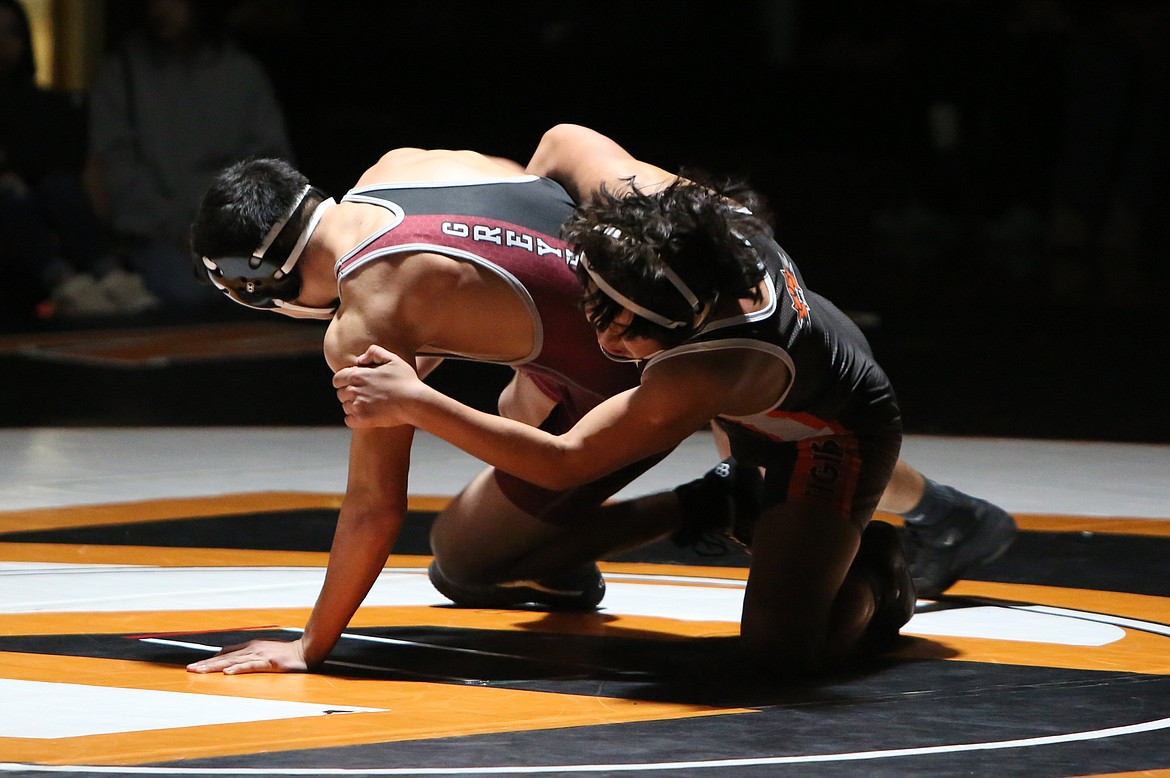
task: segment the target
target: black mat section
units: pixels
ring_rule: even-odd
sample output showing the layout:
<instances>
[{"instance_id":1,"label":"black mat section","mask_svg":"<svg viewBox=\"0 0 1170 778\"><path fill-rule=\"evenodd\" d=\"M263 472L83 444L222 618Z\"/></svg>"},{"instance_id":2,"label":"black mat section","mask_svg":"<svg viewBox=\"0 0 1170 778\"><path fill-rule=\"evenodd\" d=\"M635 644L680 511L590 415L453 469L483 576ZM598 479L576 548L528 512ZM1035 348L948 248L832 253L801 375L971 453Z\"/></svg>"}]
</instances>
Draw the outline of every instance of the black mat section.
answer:
<instances>
[{"instance_id":1,"label":"black mat section","mask_svg":"<svg viewBox=\"0 0 1170 778\"><path fill-rule=\"evenodd\" d=\"M335 509L302 509L182 519L175 519L54 529L0 533L1 542L152 546L186 548L218 548L297 551L329 551L337 518ZM718 566L747 566L749 556L735 543L713 540L691 548L680 548L666 540L629 553L613 557L613 561L691 564ZM430 555L429 532L435 515L434 511L410 511L403 525L394 549L395 554Z\"/></svg>"},{"instance_id":2,"label":"black mat section","mask_svg":"<svg viewBox=\"0 0 1170 778\"><path fill-rule=\"evenodd\" d=\"M183 768L271 769L376 770L388 765L437 769L469 766L602 765L792 757L795 763L670 770L667 775L804 776L1063 776L1159 768L1170 758L1170 740L1164 731L1018 748L811 762L808 755L858 754L949 745L1007 742L1138 724L1170 717L1170 677L968 662L883 662L813 683L775 683L756 678L733 678L720 654L722 641L696 639L669 644L644 637L595 637L584 624L578 634L562 635L419 627L353 630L357 633L412 643L382 644L343 639L330 658L384 669L323 668L327 675L402 680L434 680L559 693L749 709L753 712L685 719L472 736L173 762ZM0 637L0 650L124 659L180 666L206 654L194 649L155 645L130 635ZM221 645L256 638L288 637L287 631L260 630L175 636L179 640ZM453 653L443 648L466 648L478 653ZM588 620L596 615L572 615L564 618ZM619 775L624 771L601 771L590 775ZM554 770L545 775L581 774Z\"/></svg>"},{"instance_id":3,"label":"black mat section","mask_svg":"<svg viewBox=\"0 0 1170 778\"><path fill-rule=\"evenodd\" d=\"M410 627L347 629L346 634L385 639L382 643L343 636L320 672L326 675L383 680L427 680L433 682L704 705L756 706L791 698L795 687L763 691L757 680L733 681L726 672L713 674L711 683L695 683L694 666L728 667L728 641L720 639L673 640L665 647L662 638L632 633L630 637L598 635L606 619L600 614L549 614L561 627L576 626L572 634L434 627ZM142 638L170 638L166 635L65 635L0 637L0 651L151 662L181 667L209 654L197 648L159 644ZM173 640L215 646L233 645L255 639L289 640L295 633L264 626L257 629L177 635Z\"/></svg>"},{"instance_id":4,"label":"black mat section","mask_svg":"<svg viewBox=\"0 0 1170 778\"><path fill-rule=\"evenodd\" d=\"M474 736L450 740L410 742L226 759L187 760L181 766L286 767L325 764L354 769L394 766L535 765L650 763L874 752L881 749L918 748L957 743L984 743L1054 735L1170 716L1170 679L1105 674L1078 680L1067 673L1017 668L966 685L953 676L935 676L912 664L883 673L879 683L825 687L823 699L768 706L755 713L526 733ZM1025 748L821 763L810 761L787 765L742 765L634 773L670 776L891 776L1015 776L1031 778L1082 775L1089 771L1131 771L1164 766L1168 748L1164 731L1110 739ZM1140 694L1143 698L1163 696L1161 702L1134 711L1131 699ZM951 666L960 674L972 671L959 663L936 663ZM930 683L946 692L914 692ZM598 771L589 775L630 775L626 772ZM543 775L581 774L553 771Z\"/></svg>"},{"instance_id":5,"label":"black mat section","mask_svg":"<svg viewBox=\"0 0 1170 778\"><path fill-rule=\"evenodd\" d=\"M775 679L739 673L730 663L729 641L718 637L663 641L666 636L599 636L589 622L604 622L600 614L554 614L561 627L576 621L580 628L572 634L422 626L348 629L347 634L386 639L381 642L342 637L320 672L325 675L392 680L410 680L425 675L438 682L715 707L751 708L849 705L907 695L931 697L979 696L991 689L1079 690L1096 684L1143 683L1146 675L962 662L876 660L815 682L796 678ZM280 629L258 629L161 635L45 635L0 637L0 651L138 661L181 666L209 655L196 648L152 643L149 639L158 638L217 646L232 645L255 639L286 640L295 633ZM904 642L925 640L908 636Z\"/></svg>"},{"instance_id":6,"label":"black mat section","mask_svg":"<svg viewBox=\"0 0 1170 778\"><path fill-rule=\"evenodd\" d=\"M1170 596L1170 537L1071 532L1021 532L1013 545L1002 558L972 573L971 579L1011 583L1021 583L1122 592L1159 596Z\"/></svg>"},{"instance_id":7,"label":"black mat section","mask_svg":"<svg viewBox=\"0 0 1170 778\"><path fill-rule=\"evenodd\" d=\"M665 651L659 641L423 628L359 631L365 634L417 642L420 646L382 645L343 640L331 658L386 667L381 673L325 668L326 673L357 677L410 680L416 671L467 679L449 681L560 693L752 709L756 712L687 719L346 747L180 762L183 767L374 769L383 765L456 767L468 764L525 767L544 764L654 763L693 760L769 758L1020 740L1140 723L1170 716L1170 677L963 662L878 663L867 669L814 683L769 684L758 679L730 679L718 657L718 641L691 640ZM891 776L926 775L1068 776L1070 764L1092 765L1094 771L1133 771L1165 765L1170 743L1164 731L1106 739L999 750L820 763L733 767L733 775ZM193 650L151 645L127 636L0 638L0 649L128 659L180 665L203 655ZM181 636L185 640L228 643L288 633L260 631ZM467 648L509 656L445 655L440 646ZM673 775L711 775L709 768L669 772Z\"/></svg>"},{"instance_id":8,"label":"black mat section","mask_svg":"<svg viewBox=\"0 0 1170 778\"><path fill-rule=\"evenodd\" d=\"M1020 532L1014 544L1002 558L970 574L969 579L1103 590L1170 597L1170 575L1159 574L1170 557L1170 538L1106 533L1062 532ZM0 542L14 542L306 551L329 551L338 512L329 508L284 511L21 532L0 533ZM745 567L750 561L745 552L733 543L705 543L695 547L678 548L667 540L615 557L610 561ZM408 513L393 553L429 556L429 530L435 514L426 510Z\"/></svg>"},{"instance_id":9,"label":"black mat section","mask_svg":"<svg viewBox=\"0 0 1170 778\"><path fill-rule=\"evenodd\" d=\"M1005 776L1011 778L1063 778L1090 770L1121 772L1157 768L1165 763L1165 731L1099 741L1017 749L843 761L832 763L802 760L795 764L737 765L734 760L815 754L867 753L875 751L875 742L903 749L959 742L990 742L1059 733L1062 725L1079 723L1048 713L1066 703L1062 692L1042 693L1027 687L1015 694L990 689L987 696L1015 706L991 726L957 727L950 724L956 704L966 706L975 721L982 708L998 708L997 702L971 698L931 700L917 699L798 709L782 708L752 714L543 732L469 737L453 741L433 741L234 759L183 761L182 767L215 766L274 768L326 763L356 770L390 764L402 767L488 765L512 766L569 764L604 765L719 760L730 760L724 767L639 771L632 774L697 777L724 776L755 778L782 776L906 778L910 776ZM1105 690L1097 700L1103 706L1124 704L1129 690L1123 685ZM630 771L596 771L585 773L596 776L629 775ZM549 770L540 774L552 776L582 775L578 772ZM1145 689L1152 694L1169 690L1165 682Z\"/></svg>"},{"instance_id":10,"label":"black mat section","mask_svg":"<svg viewBox=\"0 0 1170 778\"><path fill-rule=\"evenodd\" d=\"M12 542L149 546L189 548L215 548L294 551L329 551L338 515L337 509L304 509L181 519L175 519L5 533L0 533L0 540ZM402 528L399 544L403 549L398 553L429 554L428 532L433 513L410 513Z\"/></svg>"}]
</instances>

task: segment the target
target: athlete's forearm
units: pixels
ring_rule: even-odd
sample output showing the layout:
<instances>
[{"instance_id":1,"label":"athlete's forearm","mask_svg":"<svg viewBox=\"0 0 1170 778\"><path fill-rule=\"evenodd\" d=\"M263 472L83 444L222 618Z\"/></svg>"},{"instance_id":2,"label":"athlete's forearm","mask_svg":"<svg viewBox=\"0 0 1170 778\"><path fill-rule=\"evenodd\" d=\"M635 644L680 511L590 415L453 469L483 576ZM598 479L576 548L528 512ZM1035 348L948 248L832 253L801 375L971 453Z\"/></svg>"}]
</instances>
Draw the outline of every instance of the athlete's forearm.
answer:
<instances>
[{"instance_id":1,"label":"athlete's forearm","mask_svg":"<svg viewBox=\"0 0 1170 778\"><path fill-rule=\"evenodd\" d=\"M612 193L625 193L631 182L644 192L656 191L674 181L676 177L653 165L638 160L613 140L591 129L577 125L561 124L552 128L545 133L526 168L528 172L553 179L562 185L579 204L590 200L603 186Z\"/></svg>"},{"instance_id":2,"label":"athlete's forearm","mask_svg":"<svg viewBox=\"0 0 1170 778\"><path fill-rule=\"evenodd\" d=\"M411 424L456 446L472 456L500 469L549 489L564 489L590 481L605 473L592 464L563 436L556 436L522 422L487 413L468 407L428 386L420 384L404 405Z\"/></svg>"},{"instance_id":3,"label":"athlete's forearm","mask_svg":"<svg viewBox=\"0 0 1170 778\"><path fill-rule=\"evenodd\" d=\"M351 438L346 493L339 515L324 582L302 639L306 663L311 667L323 661L370 590L383 568L400 530L407 508L407 483L413 430L407 426L391 429L355 430Z\"/></svg>"},{"instance_id":4,"label":"athlete's forearm","mask_svg":"<svg viewBox=\"0 0 1170 778\"><path fill-rule=\"evenodd\" d=\"M385 565L402 519L387 515L348 515L343 511L339 518L324 582L304 631L302 642L306 662L311 669L323 662L369 592Z\"/></svg>"}]
</instances>

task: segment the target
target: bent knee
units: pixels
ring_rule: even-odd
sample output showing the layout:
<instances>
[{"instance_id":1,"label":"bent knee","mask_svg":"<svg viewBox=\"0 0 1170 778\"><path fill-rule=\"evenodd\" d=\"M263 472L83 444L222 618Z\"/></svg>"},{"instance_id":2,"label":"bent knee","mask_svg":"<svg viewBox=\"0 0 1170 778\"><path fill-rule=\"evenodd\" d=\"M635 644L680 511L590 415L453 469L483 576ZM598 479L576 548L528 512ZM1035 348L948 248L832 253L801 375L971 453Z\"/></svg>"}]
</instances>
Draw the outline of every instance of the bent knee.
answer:
<instances>
[{"instance_id":1,"label":"bent knee","mask_svg":"<svg viewBox=\"0 0 1170 778\"><path fill-rule=\"evenodd\" d=\"M432 526L430 534L430 544L433 557L447 579L458 585L474 585L490 583L492 568L499 565L499 560L484 553L484 549L473 533L454 522L443 523L441 515Z\"/></svg>"},{"instance_id":2,"label":"bent knee","mask_svg":"<svg viewBox=\"0 0 1170 778\"><path fill-rule=\"evenodd\" d=\"M431 550L442 570L453 582L464 584L496 583L530 576L522 568L526 560L555 540L563 530L529 515L510 501L501 491L492 469L480 473L436 518L430 530Z\"/></svg>"}]
</instances>

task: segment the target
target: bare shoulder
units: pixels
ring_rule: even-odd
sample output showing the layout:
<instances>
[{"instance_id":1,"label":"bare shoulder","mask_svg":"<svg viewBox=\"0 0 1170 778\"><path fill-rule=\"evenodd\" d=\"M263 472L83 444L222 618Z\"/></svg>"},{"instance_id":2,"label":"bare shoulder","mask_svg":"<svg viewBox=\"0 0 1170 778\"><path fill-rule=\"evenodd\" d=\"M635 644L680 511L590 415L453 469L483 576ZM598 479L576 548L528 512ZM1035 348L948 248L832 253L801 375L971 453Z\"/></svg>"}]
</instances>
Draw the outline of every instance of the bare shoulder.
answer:
<instances>
[{"instance_id":1,"label":"bare shoulder","mask_svg":"<svg viewBox=\"0 0 1170 778\"><path fill-rule=\"evenodd\" d=\"M356 364L356 360L372 345L380 345L404 359L412 359L418 349L418 339L411 318L391 300L357 294L348 300L344 298L326 332L323 345L325 359L333 371Z\"/></svg>"},{"instance_id":2,"label":"bare shoulder","mask_svg":"<svg viewBox=\"0 0 1170 778\"><path fill-rule=\"evenodd\" d=\"M405 358L410 358L417 349L419 317L414 311L414 303L426 295L426 290L412 281L412 273L401 270L410 264L403 256L365 265L343 278L340 284L340 304L326 332L324 344L326 360L334 370L351 365L371 345L380 345ZM412 260L422 255L410 255Z\"/></svg>"},{"instance_id":3,"label":"bare shoulder","mask_svg":"<svg viewBox=\"0 0 1170 778\"><path fill-rule=\"evenodd\" d=\"M362 176L357 183L358 186L379 183L468 180L516 175L517 171L514 165L505 164L503 160L468 150L425 149L405 147L388 151L370 168Z\"/></svg>"},{"instance_id":4,"label":"bare shoulder","mask_svg":"<svg viewBox=\"0 0 1170 778\"><path fill-rule=\"evenodd\" d=\"M608 191L619 194L627 193L631 184L644 191L657 191L675 180L676 176L652 164L637 159L613 140L595 131L579 125L560 124L545 133L527 166L528 172L551 178L565 187L579 202L588 200L604 186Z\"/></svg>"}]
</instances>

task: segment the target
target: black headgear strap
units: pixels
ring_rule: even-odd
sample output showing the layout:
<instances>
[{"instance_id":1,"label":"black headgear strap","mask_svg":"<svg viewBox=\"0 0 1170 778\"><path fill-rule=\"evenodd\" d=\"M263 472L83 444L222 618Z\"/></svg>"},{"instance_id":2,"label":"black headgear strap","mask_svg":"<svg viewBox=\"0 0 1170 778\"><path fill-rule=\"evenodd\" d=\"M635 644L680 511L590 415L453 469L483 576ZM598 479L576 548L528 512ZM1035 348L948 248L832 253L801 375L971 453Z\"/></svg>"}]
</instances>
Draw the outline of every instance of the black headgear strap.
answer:
<instances>
[{"instance_id":1,"label":"black headgear strap","mask_svg":"<svg viewBox=\"0 0 1170 778\"><path fill-rule=\"evenodd\" d=\"M297 297L300 292L301 281L298 275L291 273L325 208L333 203L326 193L312 186L306 186L286 215L274 223L260 244L250 256L202 257L203 262L212 283L235 301L248 307L267 310L277 309L284 313L297 314L327 318L333 311L300 308L285 302ZM316 210L295 242L281 240L287 228L302 224L304 213L310 202L318 203ZM272 247L278 244L286 248L273 252Z\"/></svg>"}]
</instances>

